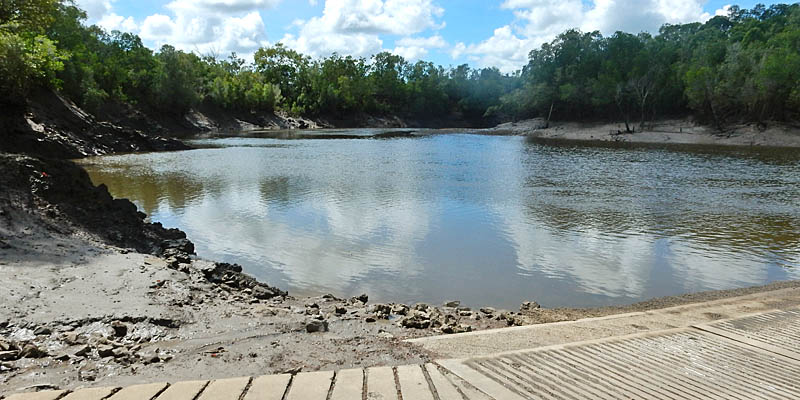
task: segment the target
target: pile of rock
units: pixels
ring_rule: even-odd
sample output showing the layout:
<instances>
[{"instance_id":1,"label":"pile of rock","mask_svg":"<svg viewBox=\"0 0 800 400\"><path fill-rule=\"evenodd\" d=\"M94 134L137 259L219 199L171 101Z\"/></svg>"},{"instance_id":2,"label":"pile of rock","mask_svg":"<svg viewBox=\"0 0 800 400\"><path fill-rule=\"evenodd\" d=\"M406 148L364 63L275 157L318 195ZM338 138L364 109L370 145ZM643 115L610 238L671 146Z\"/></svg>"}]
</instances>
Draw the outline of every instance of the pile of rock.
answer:
<instances>
[{"instance_id":1,"label":"pile of rock","mask_svg":"<svg viewBox=\"0 0 800 400\"><path fill-rule=\"evenodd\" d=\"M119 320L107 321L75 321L68 323L57 323L50 326L29 324L22 326L7 325L0 330L0 372L12 371L22 367L30 366L29 360L43 359L46 364L52 360L73 364L80 366L89 361L99 361L113 362L126 366L136 363L148 364L171 360L172 356L164 351L145 349L155 337L151 334L157 326L143 318L129 324Z\"/></svg>"}]
</instances>

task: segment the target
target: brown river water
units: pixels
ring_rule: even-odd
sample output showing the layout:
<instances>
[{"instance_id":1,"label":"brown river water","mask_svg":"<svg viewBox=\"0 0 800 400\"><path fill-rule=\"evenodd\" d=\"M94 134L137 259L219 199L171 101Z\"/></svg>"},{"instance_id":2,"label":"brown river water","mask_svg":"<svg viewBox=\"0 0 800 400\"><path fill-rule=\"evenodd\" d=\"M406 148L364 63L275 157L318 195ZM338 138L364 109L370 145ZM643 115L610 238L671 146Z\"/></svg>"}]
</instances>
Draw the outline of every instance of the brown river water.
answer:
<instances>
[{"instance_id":1,"label":"brown river water","mask_svg":"<svg viewBox=\"0 0 800 400\"><path fill-rule=\"evenodd\" d=\"M186 231L201 257L243 264L247 273L296 295L334 294L342 297L367 292L373 301L430 302L458 299L467 304L516 308L523 300L535 300L547 307L624 304L659 296L747 286L800 277L800 150L786 149L542 144L521 138L453 134L375 139L370 130L337 131L334 139L325 139L324 131L306 139L302 134L200 139L189 142L199 148L191 151L104 156L82 160L95 184L105 183L114 196L129 198L154 221Z\"/></svg>"}]
</instances>

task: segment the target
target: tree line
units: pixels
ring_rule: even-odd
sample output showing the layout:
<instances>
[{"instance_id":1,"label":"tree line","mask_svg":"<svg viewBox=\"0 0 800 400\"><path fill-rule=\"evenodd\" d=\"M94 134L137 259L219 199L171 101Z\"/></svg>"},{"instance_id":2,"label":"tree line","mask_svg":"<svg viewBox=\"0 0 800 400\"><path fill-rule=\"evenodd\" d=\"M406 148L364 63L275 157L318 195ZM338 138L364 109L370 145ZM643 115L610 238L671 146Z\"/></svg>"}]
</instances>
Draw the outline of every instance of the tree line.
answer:
<instances>
[{"instance_id":1,"label":"tree line","mask_svg":"<svg viewBox=\"0 0 800 400\"><path fill-rule=\"evenodd\" d=\"M1 0L0 5L0 86L3 103L23 100L29 91L39 85L55 89L91 112L114 100L178 115L204 104L231 110L271 112L279 109L296 115L344 118L360 114L391 114L425 119L453 115L478 123L538 117L565 120L623 120L631 131L657 118L692 114L719 127L731 120L797 120L800 113L800 4L758 5L751 10L731 7L728 16L717 16L704 23L663 25L657 35L618 32L606 38L598 32L565 31L554 40L530 52L528 64L514 74L503 74L496 68L472 69L468 65L446 68L424 61L410 62L386 51L365 59L335 54L317 60L279 44L257 50L251 64L233 54L225 58L182 51L166 44L155 52L145 46L137 35L84 25L87 15L70 0Z\"/></svg>"}]
</instances>

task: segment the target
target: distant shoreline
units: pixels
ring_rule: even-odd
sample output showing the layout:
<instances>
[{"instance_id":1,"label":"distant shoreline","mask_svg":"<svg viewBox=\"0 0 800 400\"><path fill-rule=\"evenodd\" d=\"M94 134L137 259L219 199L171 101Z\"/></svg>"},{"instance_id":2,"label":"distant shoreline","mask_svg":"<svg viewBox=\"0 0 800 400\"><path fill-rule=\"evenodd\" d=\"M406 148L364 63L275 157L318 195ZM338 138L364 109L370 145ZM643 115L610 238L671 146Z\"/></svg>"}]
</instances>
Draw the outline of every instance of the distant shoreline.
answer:
<instances>
[{"instance_id":1,"label":"distant shoreline","mask_svg":"<svg viewBox=\"0 0 800 400\"><path fill-rule=\"evenodd\" d=\"M523 135L531 138L569 141L635 143L716 145L735 146L772 147L800 147L800 129L779 123L771 123L761 128L754 123L731 125L722 133L708 126L702 125L686 120L663 120L650 124L643 130L639 130L638 124L632 124L636 131L632 133L625 133L625 123L600 123L552 122L548 128L542 119L532 119L517 122L501 124L493 128L479 130L478 133L494 134Z\"/></svg>"}]
</instances>

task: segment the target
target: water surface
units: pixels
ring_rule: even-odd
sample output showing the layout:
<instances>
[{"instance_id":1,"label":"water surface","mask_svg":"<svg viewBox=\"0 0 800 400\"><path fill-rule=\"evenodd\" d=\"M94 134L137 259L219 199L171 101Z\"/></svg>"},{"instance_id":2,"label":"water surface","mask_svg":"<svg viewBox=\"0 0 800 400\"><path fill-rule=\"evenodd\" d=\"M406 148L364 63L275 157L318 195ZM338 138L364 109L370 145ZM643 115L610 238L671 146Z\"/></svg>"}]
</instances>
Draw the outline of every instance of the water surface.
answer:
<instances>
[{"instance_id":1,"label":"water surface","mask_svg":"<svg viewBox=\"0 0 800 400\"><path fill-rule=\"evenodd\" d=\"M295 135L287 137L215 138L193 141L200 150L109 156L84 160L94 183L106 183L114 196L129 198L154 221L186 231L201 257L238 263L256 277L298 295L332 293L343 297L366 292L374 301L431 302L459 299L468 304L516 308L522 300L535 300L546 306L590 306L627 303L659 296L713 289L723 289L800 278L800 156L796 150L760 150L695 147L667 148L537 144L520 137L445 135L383 139L310 139ZM362 131L352 131L352 137L369 136Z\"/></svg>"}]
</instances>

